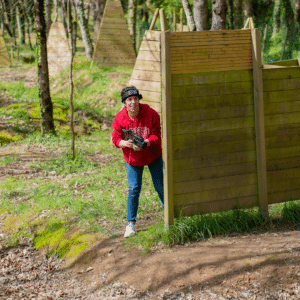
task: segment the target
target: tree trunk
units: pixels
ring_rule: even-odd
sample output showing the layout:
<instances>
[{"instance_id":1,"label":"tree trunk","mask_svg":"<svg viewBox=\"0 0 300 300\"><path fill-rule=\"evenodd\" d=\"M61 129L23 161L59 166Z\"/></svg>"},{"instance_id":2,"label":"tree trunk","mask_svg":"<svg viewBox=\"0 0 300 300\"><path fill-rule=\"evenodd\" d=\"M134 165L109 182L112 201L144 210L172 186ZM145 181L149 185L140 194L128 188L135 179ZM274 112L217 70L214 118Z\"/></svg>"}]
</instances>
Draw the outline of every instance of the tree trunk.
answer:
<instances>
[{"instance_id":1,"label":"tree trunk","mask_svg":"<svg viewBox=\"0 0 300 300\"><path fill-rule=\"evenodd\" d=\"M73 91L74 87L73 78L73 59L74 55L73 42L73 34L74 34L72 26L73 23L71 19L72 19L71 12L71 7L70 0L68 0L68 24L69 42L71 54L70 61L70 70L69 74L70 86L70 98L69 96L70 102L70 122L71 142L71 157L73 161L75 158L75 137L74 130L73 117L74 113L73 102Z\"/></svg>"},{"instance_id":2,"label":"tree trunk","mask_svg":"<svg viewBox=\"0 0 300 300\"><path fill-rule=\"evenodd\" d=\"M226 0L228 1L227 3L228 11L227 15L228 17L229 29L232 30L234 29L234 1L232 0Z\"/></svg>"},{"instance_id":3,"label":"tree trunk","mask_svg":"<svg viewBox=\"0 0 300 300\"><path fill-rule=\"evenodd\" d=\"M226 0L212 0L212 23L211 30L225 30L226 28L226 17L227 9Z\"/></svg>"},{"instance_id":4,"label":"tree trunk","mask_svg":"<svg viewBox=\"0 0 300 300\"><path fill-rule=\"evenodd\" d=\"M20 42L21 45L25 44L25 34L26 30L25 25L25 15L24 10L21 5L17 5L16 7L17 15L17 20L19 32Z\"/></svg>"},{"instance_id":5,"label":"tree trunk","mask_svg":"<svg viewBox=\"0 0 300 300\"><path fill-rule=\"evenodd\" d=\"M295 17L294 22L296 23L300 23L300 0L296 0L295 5Z\"/></svg>"},{"instance_id":6,"label":"tree trunk","mask_svg":"<svg viewBox=\"0 0 300 300\"><path fill-rule=\"evenodd\" d=\"M98 36L98 33L102 18L105 6L106 0L95 0L93 3L93 14L94 32L94 41L96 41Z\"/></svg>"},{"instance_id":7,"label":"tree trunk","mask_svg":"<svg viewBox=\"0 0 300 300\"><path fill-rule=\"evenodd\" d=\"M128 3L128 21L129 31L133 45L135 51L136 49L136 17L137 1L135 0L129 0Z\"/></svg>"},{"instance_id":8,"label":"tree trunk","mask_svg":"<svg viewBox=\"0 0 300 300\"><path fill-rule=\"evenodd\" d=\"M193 14L189 3L188 0L182 0L183 7L185 12L189 28L190 28L190 31L195 31L196 29L195 23L193 18Z\"/></svg>"},{"instance_id":9,"label":"tree trunk","mask_svg":"<svg viewBox=\"0 0 300 300\"><path fill-rule=\"evenodd\" d=\"M244 15L246 19L250 17L253 17L254 13L252 2L252 0L245 0L244 5L245 5L244 10Z\"/></svg>"},{"instance_id":10,"label":"tree trunk","mask_svg":"<svg viewBox=\"0 0 300 300\"><path fill-rule=\"evenodd\" d=\"M75 8L76 8L77 16L79 23L80 28L82 36L82 38L85 48L88 60L90 61L92 60L93 50L93 46L90 37L89 33L88 28L86 25L86 21L83 9L83 4L82 0L74 0Z\"/></svg>"},{"instance_id":11,"label":"tree trunk","mask_svg":"<svg viewBox=\"0 0 300 300\"><path fill-rule=\"evenodd\" d=\"M235 29L239 29L243 28L244 23L243 20L243 15L242 4L243 0L236 0L234 6L235 15L234 26Z\"/></svg>"},{"instance_id":12,"label":"tree trunk","mask_svg":"<svg viewBox=\"0 0 300 300\"><path fill-rule=\"evenodd\" d=\"M194 4L193 9L195 25L196 25L196 30L199 31L208 30L208 4L207 0L194 0Z\"/></svg>"},{"instance_id":13,"label":"tree trunk","mask_svg":"<svg viewBox=\"0 0 300 300\"><path fill-rule=\"evenodd\" d=\"M26 10L27 4L25 0L22 7L22 8L26 23L25 25L27 25L26 28L27 28L28 42L31 50L33 49L31 41L30 34L31 33L30 30L31 25L30 22L30 18Z\"/></svg>"},{"instance_id":14,"label":"tree trunk","mask_svg":"<svg viewBox=\"0 0 300 300\"><path fill-rule=\"evenodd\" d=\"M49 81L48 65L47 56L47 46L46 29L46 25L44 15L44 2L40 0L34 0L35 23L36 37L37 59L39 90L40 103L41 119L41 130L42 134L49 133L55 133L54 123L53 116L53 108L50 94Z\"/></svg>"},{"instance_id":15,"label":"tree trunk","mask_svg":"<svg viewBox=\"0 0 300 300\"><path fill-rule=\"evenodd\" d=\"M4 0L0 0L1 6L2 8L2 12L0 14L0 21L2 22L3 26L7 32L10 38L15 37L15 30L12 30L10 26L10 20L8 16L8 9L6 7L6 2L5 4Z\"/></svg>"},{"instance_id":16,"label":"tree trunk","mask_svg":"<svg viewBox=\"0 0 300 300\"><path fill-rule=\"evenodd\" d=\"M273 36L277 33L280 27L281 23L280 17L281 5L282 1L280 0L276 0L275 2L273 14L273 22L274 26L273 31Z\"/></svg>"},{"instance_id":17,"label":"tree trunk","mask_svg":"<svg viewBox=\"0 0 300 300\"><path fill-rule=\"evenodd\" d=\"M57 0L58 2L58 4L60 8L59 13L60 11L61 20L64 26L65 32L68 39L68 30L66 20L66 1L64 0Z\"/></svg>"},{"instance_id":18,"label":"tree trunk","mask_svg":"<svg viewBox=\"0 0 300 300\"><path fill-rule=\"evenodd\" d=\"M52 22L51 18L52 10L52 1L50 0L45 0L45 4L46 18L46 33L47 37L48 37L50 29Z\"/></svg>"}]
</instances>

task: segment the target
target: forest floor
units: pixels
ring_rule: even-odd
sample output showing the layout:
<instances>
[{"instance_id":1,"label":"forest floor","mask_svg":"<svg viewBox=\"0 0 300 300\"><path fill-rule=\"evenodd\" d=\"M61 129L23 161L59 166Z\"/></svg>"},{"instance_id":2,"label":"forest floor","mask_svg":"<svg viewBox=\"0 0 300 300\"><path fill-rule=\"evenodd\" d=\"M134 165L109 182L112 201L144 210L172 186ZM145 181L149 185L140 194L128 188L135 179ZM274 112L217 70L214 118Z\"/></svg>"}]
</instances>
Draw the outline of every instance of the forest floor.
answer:
<instances>
[{"instance_id":1,"label":"forest floor","mask_svg":"<svg viewBox=\"0 0 300 300\"><path fill-rule=\"evenodd\" d=\"M178 245L165 249L160 249L144 254L136 250L125 251L123 243L123 232L119 232L116 237L110 238L103 237L81 253L75 259L64 261L52 256L47 258L44 253L35 249L30 239L23 239L17 247L9 248L2 247L7 235L1 232L1 224L8 215L3 213L0 217L0 299L192 299L300 299L300 252L299 225L281 223L268 229L260 228L250 234L237 234L208 239L204 241ZM10 177L19 177L50 176L46 173L40 173L29 165L31 161L51 156L43 147L27 150L20 143L9 145L9 153L7 153L8 145L0 148L0 156L13 154L19 157L17 161L0 167L0 180ZM143 230L154 221L149 220L137 226L137 230ZM32 76L28 71L28 81L32 81ZM21 79L26 80L26 74ZM8 78L12 79L12 72ZM19 76L16 72L15 77Z\"/></svg>"}]
</instances>

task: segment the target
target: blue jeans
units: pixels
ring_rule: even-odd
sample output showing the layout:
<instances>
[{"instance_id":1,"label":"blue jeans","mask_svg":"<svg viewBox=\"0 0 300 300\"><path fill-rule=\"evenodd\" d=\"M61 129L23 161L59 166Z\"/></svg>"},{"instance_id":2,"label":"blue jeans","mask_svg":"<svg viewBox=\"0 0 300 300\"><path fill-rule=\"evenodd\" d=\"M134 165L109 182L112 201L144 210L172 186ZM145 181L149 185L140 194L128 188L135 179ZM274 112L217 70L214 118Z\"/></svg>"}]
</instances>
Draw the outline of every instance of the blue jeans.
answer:
<instances>
[{"instance_id":1,"label":"blue jeans","mask_svg":"<svg viewBox=\"0 0 300 300\"><path fill-rule=\"evenodd\" d=\"M136 218L138 209L139 201L139 197L142 185L142 178L144 167L132 166L126 163L126 168L129 188L127 202L127 223L131 222L135 223ZM164 207L163 182L163 163L161 155L159 158L155 159L152 163L148 165L151 175L154 187L161 201L162 207Z\"/></svg>"}]
</instances>

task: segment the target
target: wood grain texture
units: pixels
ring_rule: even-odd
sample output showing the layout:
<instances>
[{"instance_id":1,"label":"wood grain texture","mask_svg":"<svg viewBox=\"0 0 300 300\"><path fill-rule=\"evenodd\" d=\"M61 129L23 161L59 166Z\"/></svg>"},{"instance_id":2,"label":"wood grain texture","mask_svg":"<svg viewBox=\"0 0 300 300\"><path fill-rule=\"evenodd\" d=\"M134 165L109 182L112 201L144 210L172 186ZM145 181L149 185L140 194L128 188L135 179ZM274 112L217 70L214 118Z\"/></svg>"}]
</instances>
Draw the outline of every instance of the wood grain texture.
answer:
<instances>
[{"instance_id":1,"label":"wood grain texture","mask_svg":"<svg viewBox=\"0 0 300 300\"><path fill-rule=\"evenodd\" d=\"M269 204L273 204L283 202L291 201L300 199L300 189L298 188L299 189L295 189L281 192L273 193L268 194L268 198Z\"/></svg>"},{"instance_id":2,"label":"wood grain texture","mask_svg":"<svg viewBox=\"0 0 300 300\"><path fill-rule=\"evenodd\" d=\"M263 77L264 83L266 80L287 79L300 78L300 67L291 67L293 68L288 68L270 69L263 69Z\"/></svg>"}]
</instances>

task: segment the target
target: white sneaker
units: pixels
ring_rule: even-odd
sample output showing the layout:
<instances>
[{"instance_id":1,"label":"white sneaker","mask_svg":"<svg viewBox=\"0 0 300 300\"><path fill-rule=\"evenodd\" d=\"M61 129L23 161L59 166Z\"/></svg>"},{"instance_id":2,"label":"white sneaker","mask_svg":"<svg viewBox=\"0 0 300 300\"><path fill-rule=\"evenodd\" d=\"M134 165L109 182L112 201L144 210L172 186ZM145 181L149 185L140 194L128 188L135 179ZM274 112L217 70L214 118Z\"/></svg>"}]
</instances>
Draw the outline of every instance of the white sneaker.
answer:
<instances>
[{"instance_id":1,"label":"white sneaker","mask_svg":"<svg viewBox=\"0 0 300 300\"><path fill-rule=\"evenodd\" d=\"M129 222L131 223L127 224L126 229L124 235L125 238L135 234L136 233L135 231L133 222Z\"/></svg>"}]
</instances>

